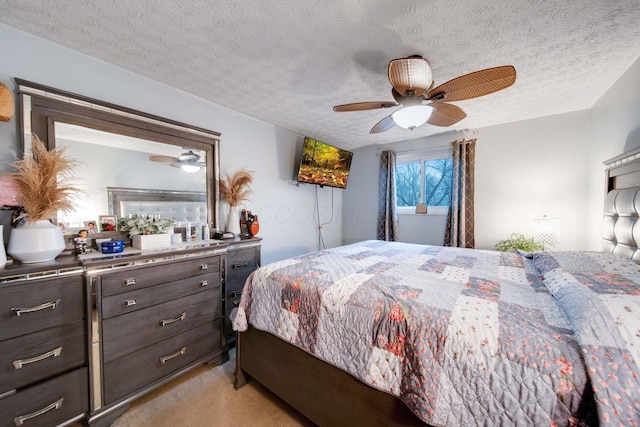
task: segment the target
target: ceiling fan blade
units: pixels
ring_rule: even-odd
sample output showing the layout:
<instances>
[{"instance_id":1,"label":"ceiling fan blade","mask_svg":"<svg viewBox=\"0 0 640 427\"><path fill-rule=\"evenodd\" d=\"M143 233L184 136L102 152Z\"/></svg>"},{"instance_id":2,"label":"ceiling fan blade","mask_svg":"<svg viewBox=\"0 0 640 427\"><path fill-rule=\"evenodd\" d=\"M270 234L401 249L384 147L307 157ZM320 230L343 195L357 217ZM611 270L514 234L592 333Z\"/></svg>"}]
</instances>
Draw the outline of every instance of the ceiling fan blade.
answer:
<instances>
[{"instance_id":1,"label":"ceiling fan blade","mask_svg":"<svg viewBox=\"0 0 640 427\"><path fill-rule=\"evenodd\" d=\"M437 102L435 102L428 105L434 108L434 111L427 121L428 124L443 127L447 127L459 122L466 117L466 113L460 108L452 104Z\"/></svg>"},{"instance_id":2,"label":"ceiling fan blade","mask_svg":"<svg viewBox=\"0 0 640 427\"><path fill-rule=\"evenodd\" d=\"M382 101L373 101L371 102L362 102L354 103L339 105L333 107L333 111L338 112L357 111L377 109L384 108L394 107L400 105L396 102Z\"/></svg>"},{"instance_id":3,"label":"ceiling fan blade","mask_svg":"<svg viewBox=\"0 0 640 427\"><path fill-rule=\"evenodd\" d=\"M162 155L151 155L150 157L149 155L149 160L157 162L161 162L170 163L176 161L175 157L166 156Z\"/></svg>"},{"instance_id":4,"label":"ceiling fan blade","mask_svg":"<svg viewBox=\"0 0 640 427\"><path fill-rule=\"evenodd\" d=\"M469 99L489 94L506 88L512 85L516 79L516 69L512 66L501 66L477 71L453 79L440 85L429 92L426 98L431 100L451 102Z\"/></svg>"},{"instance_id":5,"label":"ceiling fan blade","mask_svg":"<svg viewBox=\"0 0 640 427\"><path fill-rule=\"evenodd\" d=\"M381 120L370 130L370 134L372 134L384 132L390 129L395 126L395 123L392 118L391 115L389 115Z\"/></svg>"}]
</instances>

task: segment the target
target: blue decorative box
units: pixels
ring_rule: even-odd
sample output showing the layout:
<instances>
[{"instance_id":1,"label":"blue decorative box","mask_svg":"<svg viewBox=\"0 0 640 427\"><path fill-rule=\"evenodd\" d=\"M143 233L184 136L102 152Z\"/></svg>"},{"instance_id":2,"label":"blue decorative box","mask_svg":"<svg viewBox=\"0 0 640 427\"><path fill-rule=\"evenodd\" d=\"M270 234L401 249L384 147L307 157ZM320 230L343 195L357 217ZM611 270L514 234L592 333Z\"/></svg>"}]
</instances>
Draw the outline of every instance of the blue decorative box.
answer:
<instances>
[{"instance_id":1,"label":"blue decorative box","mask_svg":"<svg viewBox=\"0 0 640 427\"><path fill-rule=\"evenodd\" d=\"M123 251L124 249L124 241L122 240L112 240L110 241L102 242L101 245L101 252L104 254L110 254L119 253Z\"/></svg>"}]
</instances>

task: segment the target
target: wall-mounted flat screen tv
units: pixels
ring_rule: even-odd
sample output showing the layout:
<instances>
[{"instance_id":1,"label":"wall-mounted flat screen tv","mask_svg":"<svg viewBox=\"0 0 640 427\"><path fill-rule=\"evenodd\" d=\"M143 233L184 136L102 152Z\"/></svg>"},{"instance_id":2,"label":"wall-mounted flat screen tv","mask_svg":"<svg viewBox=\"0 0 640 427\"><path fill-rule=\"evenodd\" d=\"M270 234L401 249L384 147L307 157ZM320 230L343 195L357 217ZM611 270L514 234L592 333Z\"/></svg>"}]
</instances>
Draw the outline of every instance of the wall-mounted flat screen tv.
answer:
<instances>
[{"instance_id":1,"label":"wall-mounted flat screen tv","mask_svg":"<svg viewBox=\"0 0 640 427\"><path fill-rule=\"evenodd\" d=\"M353 153L307 137L304 140L297 178L298 182L341 188L346 188L350 170Z\"/></svg>"}]
</instances>

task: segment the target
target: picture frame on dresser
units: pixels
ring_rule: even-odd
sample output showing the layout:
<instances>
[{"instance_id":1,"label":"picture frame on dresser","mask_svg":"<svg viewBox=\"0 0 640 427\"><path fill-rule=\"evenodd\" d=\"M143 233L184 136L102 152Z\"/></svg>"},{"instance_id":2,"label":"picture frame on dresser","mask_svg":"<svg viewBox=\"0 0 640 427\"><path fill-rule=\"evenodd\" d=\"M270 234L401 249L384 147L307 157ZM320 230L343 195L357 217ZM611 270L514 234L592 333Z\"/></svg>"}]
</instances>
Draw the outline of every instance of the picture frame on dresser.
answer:
<instances>
[{"instance_id":1,"label":"picture frame on dresser","mask_svg":"<svg viewBox=\"0 0 640 427\"><path fill-rule=\"evenodd\" d=\"M117 231L117 217L114 215L100 215L99 217L100 231L103 232L113 231Z\"/></svg>"},{"instance_id":2,"label":"picture frame on dresser","mask_svg":"<svg viewBox=\"0 0 640 427\"><path fill-rule=\"evenodd\" d=\"M100 232L100 230L98 226L98 222L95 220L85 220L84 223L84 228L87 230L88 234L95 234Z\"/></svg>"}]
</instances>

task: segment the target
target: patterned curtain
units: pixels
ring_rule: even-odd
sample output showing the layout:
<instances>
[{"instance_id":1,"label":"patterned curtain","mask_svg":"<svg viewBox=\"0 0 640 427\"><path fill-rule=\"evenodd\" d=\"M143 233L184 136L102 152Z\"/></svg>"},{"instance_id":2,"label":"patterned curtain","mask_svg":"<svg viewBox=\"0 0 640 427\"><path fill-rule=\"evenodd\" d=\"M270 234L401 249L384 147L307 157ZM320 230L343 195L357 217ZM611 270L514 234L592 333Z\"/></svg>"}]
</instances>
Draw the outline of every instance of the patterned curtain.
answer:
<instances>
[{"instance_id":1,"label":"patterned curtain","mask_svg":"<svg viewBox=\"0 0 640 427\"><path fill-rule=\"evenodd\" d=\"M391 150L381 152L380 157L379 184L379 200L378 207L377 240L393 241L397 241L399 237L398 226L398 219L396 209L396 185L395 180L396 152Z\"/></svg>"},{"instance_id":2,"label":"patterned curtain","mask_svg":"<svg viewBox=\"0 0 640 427\"><path fill-rule=\"evenodd\" d=\"M451 205L449 210L444 245L454 247L474 248L475 244L474 215L474 192L475 180L474 175L476 138L471 140L453 141L452 146L452 164L453 168Z\"/></svg>"}]
</instances>

